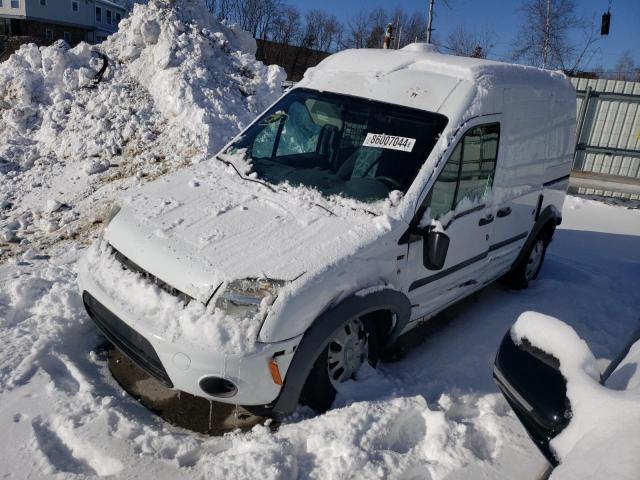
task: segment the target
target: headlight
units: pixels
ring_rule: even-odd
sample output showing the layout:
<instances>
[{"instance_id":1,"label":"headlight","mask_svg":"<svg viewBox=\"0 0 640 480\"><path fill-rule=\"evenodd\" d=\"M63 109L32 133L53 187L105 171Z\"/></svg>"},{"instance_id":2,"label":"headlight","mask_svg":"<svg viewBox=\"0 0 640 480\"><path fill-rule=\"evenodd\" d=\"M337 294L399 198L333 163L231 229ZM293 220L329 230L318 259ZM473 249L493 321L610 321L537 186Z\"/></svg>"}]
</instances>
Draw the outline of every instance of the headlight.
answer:
<instances>
[{"instance_id":1,"label":"headlight","mask_svg":"<svg viewBox=\"0 0 640 480\"><path fill-rule=\"evenodd\" d=\"M104 228L106 228L117 214L118 214L121 209L118 205L114 205L111 209L104 222Z\"/></svg>"},{"instance_id":2,"label":"headlight","mask_svg":"<svg viewBox=\"0 0 640 480\"><path fill-rule=\"evenodd\" d=\"M98 236L98 244L101 245L103 241L103 238L105 230L113 219L119 212L122 209L117 205L113 205L110 211L106 217L104 223L103 222L103 227Z\"/></svg>"},{"instance_id":3,"label":"headlight","mask_svg":"<svg viewBox=\"0 0 640 480\"><path fill-rule=\"evenodd\" d=\"M215 307L222 310L228 315L241 318L248 317L252 317L258 315L262 317L266 316L268 307L273 304L281 287L286 283L284 281L268 279L252 279L234 280L227 284L225 289L221 295L216 300Z\"/></svg>"}]
</instances>

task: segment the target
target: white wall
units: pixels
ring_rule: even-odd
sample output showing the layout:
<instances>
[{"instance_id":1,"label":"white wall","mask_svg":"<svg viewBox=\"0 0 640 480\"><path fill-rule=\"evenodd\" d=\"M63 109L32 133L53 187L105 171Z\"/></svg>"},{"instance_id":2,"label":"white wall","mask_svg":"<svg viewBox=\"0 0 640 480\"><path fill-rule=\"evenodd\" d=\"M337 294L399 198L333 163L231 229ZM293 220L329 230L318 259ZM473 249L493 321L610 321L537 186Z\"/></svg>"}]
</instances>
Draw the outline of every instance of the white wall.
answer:
<instances>
[{"instance_id":1,"label":"white wall","mask_svg":"<svg viewBox=\"0 0 640 480\"><path fill-rule=\"evenodd\" d=\"M0 15L6 16L21 17L25 17L25 4L26 0L19 0L19 8L11 8L11 0L2 0L2 7L0 7Z\"/></svg>"}]
</instances>

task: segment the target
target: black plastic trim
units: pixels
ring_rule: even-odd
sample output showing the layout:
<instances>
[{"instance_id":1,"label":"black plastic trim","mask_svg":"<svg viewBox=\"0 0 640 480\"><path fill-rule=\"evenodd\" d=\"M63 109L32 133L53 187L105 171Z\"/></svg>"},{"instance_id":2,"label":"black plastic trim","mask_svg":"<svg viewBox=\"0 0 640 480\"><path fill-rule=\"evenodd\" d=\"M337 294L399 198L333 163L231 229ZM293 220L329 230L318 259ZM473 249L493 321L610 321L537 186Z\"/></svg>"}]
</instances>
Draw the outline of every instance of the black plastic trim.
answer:
<instances>
[{"instance_id":1,"label":"black plastic trim","mask_svg":"<svg viewBox=\"0 0 640 480\"><path fill-rule=\"evenodd\" d=\"M567 174L567 175L548 181L544 183L543 182L543 187L546 187L551 185L557 183L568 180L570 178L570 174Z\"/></svg>"},{"instance_id":2,"label":"black plastic trim","mask_svg":"<svg viewBox=\"0 0 640 480\"><path fill-rule=\"evenodd\" d=\"M158 356L150 342L110 311L89 293L85 290L82 295L84 306L89 315L96 325L105 336L112 343L126 356L147 373L169 388L174 388L172 383Z\"/></svg>"},{"instance_id":3,"label":"black plastic trim","mask_svg":"<svg viewBox=\"0 0 640 480\"><path fill-rule=\"evenodd\" d=\"M535 221L537 221L540 215L544 199L544 195L542 194L540 194L538 198L535 215Z\"/></svg>"},{"instance_id":4,"label":"black plastic trim","mask_svg":"<svg viewBox=\"0 0 640 480\"><path fill-rule=\"evenodd\" d=\"M169 294L176 297L186 305L195 298L173 287L159 278L142 268L119 251L109 244L108 246L115 258L125 270L128 270L143 277L143 278ZM212 298L215 293L214 291L209 300ZM216 289L216 291L220 287L220 284Z\"/></svg>"},{"instance_id":5,"label":"black plastic trim","mask_svg":"<svg viewBox=\"0 0 640 480\"><path fill-rule=\"evenodd\" d=\"M229 398L235 396L238 390L237 386L229 380L224 378L213 376L208 376L200 379L199 386L203 392L211 396L222 398Z\"/></svg>"},{"instance_id":6,"label":"black plastic trim","mask_svg":"<svg viewBox=\"0 0 640 480\"><path fill-rule=\"evenodd\" d=\"M438 280L487 257L489 252L496 250L514 242L521 240L527 236L527 232L523 232L523 233L489 246L488 251L460 263L436 274L414 281L409 287L409 291L411 291Z\"/></svg>"},{"instance_id":7,"label":"black plastic trim","mask_svg":"<svg viewBox=\"0 0 640 480\"><path fill-rule=\"evenodd\" d=\"M515 236L494 244L489 247L489 252L499 249L510 244L518 241L527 237L527 232L522 232L522 233Z\"/></svg>"},{"instance_id":8,"label":"black plastic trim","mask_svg":"<svg viewBox=\"0 0 640 480\"><path fill-rule=\"evenodd\" d=\"M410 285L409 290L410 291L414 290L421 287L438 280L451 274L455 272L487 257L487 253L485 252L481 254L462 262L436 274L415 281Z\"/></svg>"},{"instance_id":9,"label":"black plastic trim","mask_svg":"<svg viewBox=\"0 0 640 480\"><path fill-rule=\"evenodd\" d=\"M542 210L530 233L529 234L527 240L523 246L520 253L513 263L512 268L520 262L523 261L523 258L541 231L547 223L547 222L552 221L554 226L559 225L561 221L561 217L558 216L554 208L550 205Z\"/></svg>"},{"instance_id":10,"label":"black plastic trim","mask_svg":"<svg viewBox=\"0 0 640 480\"><path fill-rule=\"evenodd\" d=\"M335 307L320 315L304 335L295 353L290 366L287 371L281 393L272 406L266 406L273 411L282 414L287 414L292 412L296 409L303 387L316 360L328 343L333 333L348 321L376 311L387 310L396 315L396 322L386 343L391 343L409 321L411 312L411 305L406 295L395 290L384 289L377 292L362 296L353 295Z\"/></svg>"},{"instance_id":11,"label":"black plastic trim","mask_svg":"<svg viewBox=\"0 0 640 480\"><path fill-rule=\"evenodd\" d=\"M454 221L472 213L483 210L485 207L486 209L486 204L482 204L477 206L457 214L453 216L453 217L446 226L443 226L444 230L447 230L449 227Z\"/></svg>"}]
</instances>

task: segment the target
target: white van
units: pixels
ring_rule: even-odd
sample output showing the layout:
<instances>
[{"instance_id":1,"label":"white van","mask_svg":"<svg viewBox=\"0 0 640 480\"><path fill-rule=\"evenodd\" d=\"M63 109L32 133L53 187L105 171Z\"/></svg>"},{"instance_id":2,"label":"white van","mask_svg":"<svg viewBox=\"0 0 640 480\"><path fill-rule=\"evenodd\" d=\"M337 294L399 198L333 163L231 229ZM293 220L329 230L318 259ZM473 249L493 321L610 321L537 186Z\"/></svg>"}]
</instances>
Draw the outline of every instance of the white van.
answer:
<instances>
[{"instance_id":1,"label":"white van","mask_svg":"<svg viewBox=\"0 0 640 480\"><path fill-rule=\"evenodd\" d=\"M407 331L453 303L503 276L520 289L536 278L560 217L574 151L575 91L563 73L495 62L433 53L424 45L414 44L399 50L346 50L325 59L212 159L151 183L120 200L108 218L102 237L90 248L79 274L86 310L108 338L142 368L168 386L200 396L264 411L291 412L300 401L322 411L330 406L339 383L354 376L365 360L375 365L378 353Z\"/></svg>"}]
</instances>

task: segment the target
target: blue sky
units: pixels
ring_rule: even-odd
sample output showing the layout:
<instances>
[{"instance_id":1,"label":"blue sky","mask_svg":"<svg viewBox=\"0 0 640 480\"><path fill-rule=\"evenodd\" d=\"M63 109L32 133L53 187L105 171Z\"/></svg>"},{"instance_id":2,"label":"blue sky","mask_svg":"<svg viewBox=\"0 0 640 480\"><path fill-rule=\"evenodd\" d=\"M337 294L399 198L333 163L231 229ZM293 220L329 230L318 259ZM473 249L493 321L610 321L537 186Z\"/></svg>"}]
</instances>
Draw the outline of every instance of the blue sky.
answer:
<instances>
[{"instance_id":1,"label":"blue sky","mask_svg":"<svg viewBox=\"0 0 640 480\"><path fill-rule=\"evenodd\" d=\"M490 28L496 33L496 41L492 53L494 58L505 58L509 52L520 22L517 9L521 2L517 1L477 0L449 0L450 7L445 6L443 0L436 0L434 27L436 36L441 43L445 40L450 30L462 23L469 29ZM612 69L623 52L628 51L635 57L636 65L640 64L640 0L612 0L611 5L612 18L610 35L600 40L595 54L588 65L591 68L600 64L607 70ZM368 9L383 5L388 10L392 10L398 6L409 12L415 10L427 12L428 0L388 0L382 3L375 0L324 0L320 1L288 0L288 2L303 11L315 8L319 8L335 14L344 21L351 15L364 8ZM609 0L576 0L577 9L584 17L595 18L599 26L601 14L606 11L609 4Z\"/></svg>"}]
</instances>

